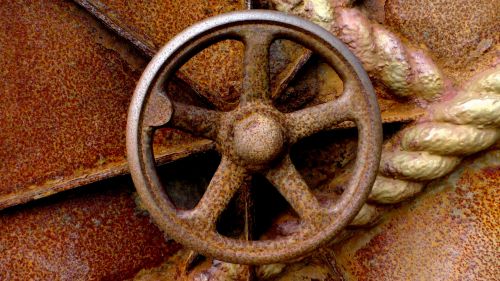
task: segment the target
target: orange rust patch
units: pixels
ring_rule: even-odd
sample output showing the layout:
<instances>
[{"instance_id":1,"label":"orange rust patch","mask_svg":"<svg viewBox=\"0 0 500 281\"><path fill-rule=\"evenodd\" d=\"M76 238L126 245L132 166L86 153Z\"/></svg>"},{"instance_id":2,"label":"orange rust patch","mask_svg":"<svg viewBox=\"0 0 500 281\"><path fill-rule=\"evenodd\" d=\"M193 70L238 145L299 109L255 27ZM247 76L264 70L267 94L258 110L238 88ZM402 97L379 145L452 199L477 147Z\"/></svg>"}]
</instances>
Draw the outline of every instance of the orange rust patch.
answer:
<instances>
[{"instance_id":1,"label":"orange rust patch","mask_svg":"<svg viewBox=\"0 0 500 281\"><path fill-rule=\"evenodd\" d=\"M478 157L465 161L457 171L446 178L430 184L425 193L415 201L390 213L382 224L366 233L360 233L345 243L335 246L339 263L349 275L357 280L491 280L500 275L498 264L498 248L500 212L498 205L500 201L500 165L500 150L486 152Z\"/></svg>"},{"instance_id":2,"label":"orange rust patch","mask_svg":"<svg viewBox=\"0 0 500 281\"><path fill-rule=\"evenodd\" d=\"M180 249L180 245L173 242L166 242L163 233L152 224L148 217L139 213L131 196L133 188L130 180L124 177L88 186L85 190L76 190L20 207L0 211L0 280L121 280L132 277L141 269L157 266Z\"/></svg>"}]
</instances>

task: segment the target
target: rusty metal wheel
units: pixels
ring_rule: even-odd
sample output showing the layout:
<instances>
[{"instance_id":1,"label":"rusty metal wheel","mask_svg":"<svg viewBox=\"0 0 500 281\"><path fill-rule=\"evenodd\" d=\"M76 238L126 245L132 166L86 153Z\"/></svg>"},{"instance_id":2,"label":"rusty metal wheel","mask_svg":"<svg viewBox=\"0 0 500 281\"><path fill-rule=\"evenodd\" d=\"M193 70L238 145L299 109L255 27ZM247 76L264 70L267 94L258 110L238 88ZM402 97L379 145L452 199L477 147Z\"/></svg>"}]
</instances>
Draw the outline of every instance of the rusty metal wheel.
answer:
<instances>
[{"instance_id":1,"label":"rusty metal wheel","mask_svg":"<svg viewBox=\"0 0 500 281\"><path fill-rule=\"evenodd\" d=\"M353 219L366 199L374 181L379 163L382 135L380 114L372 86L366 73L359 62L344 44L322 28L302 19L276 12L254 10L227 14L206 20L187 29L163 47L150 63L138 83L129 111L127 130L127 147L128 159L133 179L141 199L155 221L170 237L200 253L228 262L246 264L262 264L289 260L308 253L333 237ZM227 39L241 40L245 46L243 90L239 106L230 112L220 112L171 102L165 94L165 84L180 66L197 53L212 44ZM152 140L155 128L168 124L216 141L218 151L222 156L221 162L203 197L192 210L177 210L167 195L157 175L152 149ZM340 98L329 102L290 113L282 113L273 107L270 96L269 81L269 46L275 39L287 39L303 45L318 55L336 71L344 82L344 92ZM254 173L263 174L279 191L299 216L302 223L299 231L283 239L250 241L234 239L219 234L216 229L216 221L246 177ZM348 120L356 122L359 136L357 156L349 183L339 199L333 202L319 202L295 168L289 156L289 148L300 139L329 128L333 125Z\"/></svg>"}]
</instances>

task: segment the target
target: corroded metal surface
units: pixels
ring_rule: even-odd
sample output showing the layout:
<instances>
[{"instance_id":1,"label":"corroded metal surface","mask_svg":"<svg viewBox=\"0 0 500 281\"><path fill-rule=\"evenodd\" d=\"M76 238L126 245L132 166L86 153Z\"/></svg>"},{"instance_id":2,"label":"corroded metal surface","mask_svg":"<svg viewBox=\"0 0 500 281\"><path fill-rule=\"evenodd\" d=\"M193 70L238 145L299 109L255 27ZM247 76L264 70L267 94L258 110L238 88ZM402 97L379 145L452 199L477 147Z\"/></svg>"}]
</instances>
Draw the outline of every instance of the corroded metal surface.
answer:
<instances>
[{"instance_id":1,"label":"corroded metal surface","mask_svg":"<svg viewBox=\"0 0 500 281\"><path fill-rule=\"evenodd\" d=\"M2 77L0 101L0 122L2 130L0 140L1 175L0 188L2 197L18 193L34 185L70 176L80 169L80 175L104 162L112 162L116 158L123 157L124 144L121 143L129 95L139 74L116 52L96 40L99 33L94 22L73 4L59 1L49 3L18 1L10 1L0 6L0 28ZM102 41L115 39L110 34L104 33Z\"/></svg>"},{"instance_id":2,"label":"corroded metal surface","mask_svg":"<svg viewBox=\"0 0 500 281\"><path fill-rule=\"evenodd\" d=\"M151 223L149 217L137 210L133 196L133 186L130 179L123 177L91 185L84 189L72 191L26 205L0 211L0 280L121 280L133 277L140 269L158 266L182 247L174 242L166 242L163 233Z\"/></svg>"},{"instance_id":3,"label":"corroded metal surface","mask_svg":"<svg viewBox=\"0 0 500 281\"><path fill-rule=\"evenodd\" d=\"M130 109L127 127L127 151L133 179L144 204L160 227L175 239L188 247L222 260L240 263L259 264L292 259L309 252L330 239L352 220L366 199L377 171L381 142L381 119L372 86L360 64L342 43L325 30L297 17L289 17L282 13L258 11L234 13L204 21L186 30L163 48L149 64L137 86ZM244 76L239 106L231 112L220 112L174 103L172 114L171 104L162 103L161 107L167 109L162 120L173 118L172 125L215 141L222 160L203 196L194 209L181 211L176 208L163 189L154 165L151 143L155 127L163 124L149 123L148 112L158 112L148 108L158 106L149 99L164 92L164 85L178 67L203 47L228 38L242 41L245 45ZM337 72L344 82L343 93L338 99L326 103L285 114L275 109L272 105L269 77L269 47L276 38L286 38L303 45L319 55ZM215 230L216 221L247 176L257 172L265 175L286 199L302 220L301 227L297 232L279 240L244 241L224 237ZM291 161L288 152L290 146L299 140L347 120L355 121L358 128L359 139L356 159L351 177L343 193L335 202L320 202L311 192Z\"/></svg>"},{"instance_id":4,"label":"corroded metal surface","mask_svg":"<svg viewBox=\"0 0 500 281\"><path fill-rule=\"evenodd\" d=\"M125 134L126 112L133 89L146 61L124 42L109 32L78 6L70 2L56 1L44 3L37 1L10 1L0 6L0 63L2 67L0 87L0 171L0 209L81 185L128 172L125 157ZM190 150L205 150L213 145L209 142L193 138L167 129L156 139L158 155L166 161L183 156ZM179 96L185 87L173 86Z\"/></svg>"},{"instance_id":5,"label":"corroded metal surface","mask_svg":"<svg viewBox=\"0 0 500 281\"><path fill-rule=\"evenodd\" d=\"M17 1L2 5L2 27L5 31L2 40L2 93L0 124L2 128L1 149L2 171L2 182L0 186L0 208L14 205L88 183L129 172L123 154L123 137L124 115L133 86L146 60L76 6L66 2L41 3ZM273 44L271 51L273 62L271 66L273 88L283 90L306 61L301 49L287 44ZM156 142L165 144L154 148L162 151L159 162L173 160L193 152L207 150L214 146L210 142L193 138L179 132L165 132L164 137ZM320 85L327 85L316 90L317 80L308 78L303 85L292 82L292 90L286 90L284 97L291 91L291 96L309 100L319 91L331 93L326 72L321 71ZM397 103L382 103L383 118L387 121L402 120L400 114L390 108L399 108ZM410 120L423 113L411 105L405 109L404 120ZM170 90L178 95L191 87L178 79L181 86Z\"/></svg>"},{"instance_id":6,"label":"corroded metal surface","mask_svg":"<svg viewBox=\"0 0 500 281\"><path fill-rule=\"evenodd\" d=\"M498 63L499 52L498 45L500 41L500 1L494 0L479 0L475 1L461 0L420 0L411 2L398 0L387 0L385 4L385 12L386 24L402 33L406 37L417 44L425 44L438 59L439 64L458 82L463 79L490 68L493 64Z\"/></svg>"},{"instance_id":7,"label":"corroded metal surface","mask_svg":"<svg viewBox=\"0 0 500 281\"><path fill-rule=\"evenodd\" d=\"M500 199L500 153L498 149L485 152L464 162L457 171L445 178L434 182L429 185L426 192L415 201L388 214L381 225L367 232L359 233L351 239L336 246L337 261L352 280L494 280L500 273L498 263L498 240L500 236L498 225L500 218L498 203Z\"/></svg>"}]
</instances>

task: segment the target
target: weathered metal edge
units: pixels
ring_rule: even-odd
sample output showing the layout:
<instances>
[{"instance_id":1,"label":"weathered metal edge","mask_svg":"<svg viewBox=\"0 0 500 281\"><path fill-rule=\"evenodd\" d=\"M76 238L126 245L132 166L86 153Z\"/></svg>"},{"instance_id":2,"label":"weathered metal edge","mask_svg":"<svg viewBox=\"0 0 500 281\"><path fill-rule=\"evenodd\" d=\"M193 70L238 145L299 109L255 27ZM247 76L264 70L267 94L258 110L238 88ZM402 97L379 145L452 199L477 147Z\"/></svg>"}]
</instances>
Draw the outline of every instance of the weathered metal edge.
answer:
<instances>
[{"instance_id":1,"label":"weathered metal edge","mask_svg":"<svg viewBox=\"0 0 500 281\"><path fill-rule=\"evenodd\" d=\"M99 2L86 0L72 0L76 3L82 7L104 24L108 28L114 32L121 37L125 39L131 43L137 48L144 54L151 59L158 50L158 49L154 44L151 39L149 39L142 34L135 31L130 27L121 23L119 19L111 16L111 10L107 8L103 4L99 5Z\"/></svg>"},{"instance_id":2,"label":"weathered metal edge","mask_svg":"<svg viewBox=\"0 0 500 281\"><path fill-rule=\"evenodd\" d=\"M34 200L46 197L57 193L117 176L124 175L129 173L129 168L127 162L125 161L120 164L102 169L97 168L78 176L59 182L49 181L44 184L36 186L35 187L24 192L5 195L0 197L0 210ZM174 151L170 149L159 153L155 160L160 165L168 163L188 156L195 153L201 153L213 149L215 145L212 141L206 140L201 140L191 144L189 148L185 148L179 145L180 150Z\"/></svg>"}]
</instances>

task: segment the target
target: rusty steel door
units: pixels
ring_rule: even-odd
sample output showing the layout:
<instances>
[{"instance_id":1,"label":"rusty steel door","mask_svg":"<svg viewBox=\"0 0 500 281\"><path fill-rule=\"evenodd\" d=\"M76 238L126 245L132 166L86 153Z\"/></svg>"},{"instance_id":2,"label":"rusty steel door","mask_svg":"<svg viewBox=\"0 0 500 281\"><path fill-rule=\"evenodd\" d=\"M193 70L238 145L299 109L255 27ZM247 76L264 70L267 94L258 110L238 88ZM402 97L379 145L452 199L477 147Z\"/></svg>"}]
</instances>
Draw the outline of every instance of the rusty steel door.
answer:
<instances>
[{"instance_id":1,"label":"rusty steel door","mask_svg":"<svg viewBox=\"0 0 500 281\"><path fill-rule=\"evenodd\" d=\"M465 280L496 280L500 274L499 254L500 188L500 0L429 0L261 0L135 1L113 0L4 0L0 6L0 280Z\"/></svg>"}]
</instances>

